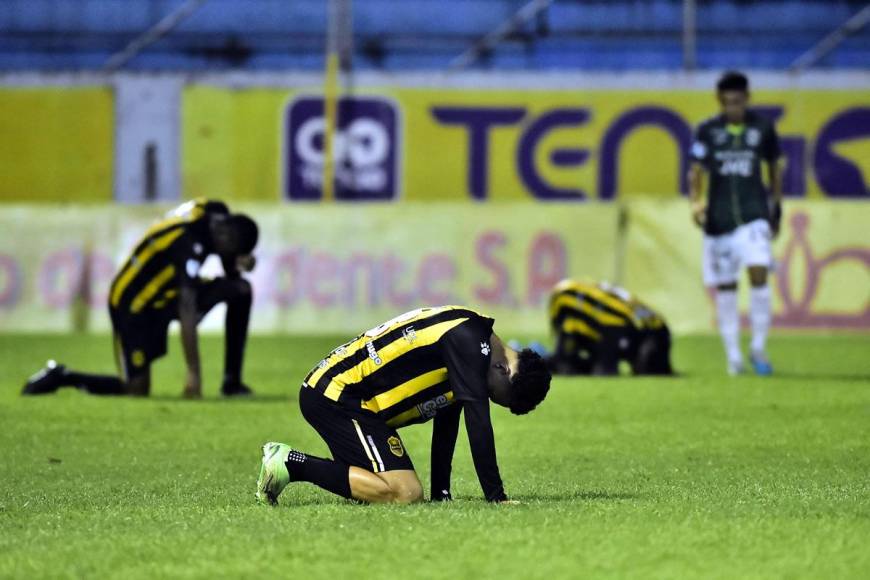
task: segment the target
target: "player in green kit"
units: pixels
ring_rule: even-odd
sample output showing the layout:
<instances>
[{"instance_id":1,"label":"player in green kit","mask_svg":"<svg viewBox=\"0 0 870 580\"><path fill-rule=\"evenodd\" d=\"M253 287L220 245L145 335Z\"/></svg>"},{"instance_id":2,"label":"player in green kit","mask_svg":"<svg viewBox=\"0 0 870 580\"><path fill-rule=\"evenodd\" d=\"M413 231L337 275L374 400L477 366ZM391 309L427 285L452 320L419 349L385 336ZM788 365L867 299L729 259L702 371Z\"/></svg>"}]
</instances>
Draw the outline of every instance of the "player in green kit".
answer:
<instances>
[{"instance_id":1,"label":"player in green kit","mask_svg":"<svg viewBox=\"0 0 870 580\"><path fill-rule=\"evenodd\" d=\"M729 375L741 374L744 369L743 357L739 342L740 327L737 292L739 272L745 268L750 282L750 317L752 332L750 360L757 375L770 375L773 369L766 353L766 342L771 319L771 298L768 279L773 260L771 242L778 232L781 216L782 182L779 164L780 144L773 122L749 109L749 83L747 77L738 72L726 72L717 83L717 93L721 108L720 114L704 122L698 127L692 147L689 183L692 219L704 230L703 273L705 285L715 288L718 324L725 348ZM704 173L709 177L706 199L703 194ZM767 168L768 188L762 177L762 166Z\"/></svg>"}]
</instances>

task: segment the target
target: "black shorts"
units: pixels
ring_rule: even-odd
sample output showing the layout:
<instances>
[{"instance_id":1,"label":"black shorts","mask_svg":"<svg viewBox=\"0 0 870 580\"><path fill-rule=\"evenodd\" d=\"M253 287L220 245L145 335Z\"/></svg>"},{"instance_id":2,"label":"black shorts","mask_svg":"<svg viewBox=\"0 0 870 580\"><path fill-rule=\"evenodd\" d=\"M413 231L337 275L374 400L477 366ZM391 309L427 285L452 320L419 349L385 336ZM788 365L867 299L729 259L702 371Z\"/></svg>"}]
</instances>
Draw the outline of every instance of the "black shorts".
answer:
<instances>
[{"instance_id":1,"label":"black shorts","mask_svg":"<svg viewBox=\"0 0 870 580\"><path fill-rule=\"evenodd\" d=\"M403 443L396 430L389 426L375 414L368 411L347 408L327 398L310 387L302 386L299 397L300 408L305 419L318 433L328 446L334 460L364 469L375 473L396 470L414 470L413 464Z\"/></svg>"},{"instance_id":2,"label":"black shorts","mask_svg":"<svg viewBox=\"0 0 870 580\"><path fill-rule=\"evenodd\" d=\"M152 363L167 353L169 323L178 318L177 304L172 302L162 309L133 314L110 307L109 311L113 326L115 355L121 377L126 381L147 371ZM226 300L239 290L239 280L233 280L222 277L208 280L202 279L196 281L198 314L201 319L217 304Z\"/></svg>"},{"instance_id":3,"label":"black shorts","mask_svg":"<svg viewBox=\"0 0 870 580\"><path fill-rule=\"evenodd\" d=\"M120 374L122 379L129 382L132 378L147 372L152 362L166 354L168 339L168 328L173 316L164 313L143 315L124 315L114 310L110 310L113 327L115 355Z\"/></svg>"}]
</instances>

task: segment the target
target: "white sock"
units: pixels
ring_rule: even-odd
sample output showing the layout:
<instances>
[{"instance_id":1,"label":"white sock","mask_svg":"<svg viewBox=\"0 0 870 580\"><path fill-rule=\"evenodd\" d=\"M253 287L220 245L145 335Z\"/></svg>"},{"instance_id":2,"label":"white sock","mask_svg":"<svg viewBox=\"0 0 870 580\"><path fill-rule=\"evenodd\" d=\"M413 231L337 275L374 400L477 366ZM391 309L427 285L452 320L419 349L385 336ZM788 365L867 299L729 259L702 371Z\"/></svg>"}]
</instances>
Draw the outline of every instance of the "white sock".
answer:
<instances>
[{"instance_id":1,"label":"white sock","mask_svg":"<svg viewBox=\"0 0 870 580\"><path fill-rule=\"evenodd\" d=\"M739 339L739 326L738 295L736 290L716 290L716 297L717 315L719 328L725 349L727 358L729 362L738 362L742 361L742 354L740 350Z\"/></svg>"},{"instance_id":2,"label":"white sock","mask_svg":"<svg viewBox=\"0 0 870 580\"><path fill-rule=\"evenodd\" d=\"M751 346L752 352L765 353L766 342L771 321L771 297L769 285L765 285L760 287L752 287L750 291L750 317L752 332Z\"/></svg>"}]
</instances>

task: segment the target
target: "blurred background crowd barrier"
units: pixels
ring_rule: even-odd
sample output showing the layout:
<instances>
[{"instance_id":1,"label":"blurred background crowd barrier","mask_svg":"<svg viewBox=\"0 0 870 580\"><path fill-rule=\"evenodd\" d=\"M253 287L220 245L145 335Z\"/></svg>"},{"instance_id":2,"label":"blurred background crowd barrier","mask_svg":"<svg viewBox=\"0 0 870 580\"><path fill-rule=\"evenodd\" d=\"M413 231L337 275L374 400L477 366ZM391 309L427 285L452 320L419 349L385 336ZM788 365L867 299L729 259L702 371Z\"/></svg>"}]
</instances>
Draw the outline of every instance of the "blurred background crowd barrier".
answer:
<instances>
[{"instance_id":1,"label":"blurred background crowd barrier","mask_svg":"<svg viewBox=\"0 0 870 580\"><path fill-rule=\"evenodd\" d=\"M738 67L749 72L756 109L776 121L784 153L786 213L776 251L775 326L789 329L870 330L870 4L856 1L534 0L355 0L311 0L5 0L0 8L0 330L108 330L104 293L114 271L145 227L173 205L199 196L218 198L257 217L263 230L253 327L258 332L353 332L420 304L464 302L498 317L501 329L521 333L545 332L544 304L549 287L565 275L622 283L661 310L679 333L712 331L712 310L700 277L700 232L689 222L685 177L693 127L718 110L713 89L721 70Z\"/></svg>"}]
</instances>

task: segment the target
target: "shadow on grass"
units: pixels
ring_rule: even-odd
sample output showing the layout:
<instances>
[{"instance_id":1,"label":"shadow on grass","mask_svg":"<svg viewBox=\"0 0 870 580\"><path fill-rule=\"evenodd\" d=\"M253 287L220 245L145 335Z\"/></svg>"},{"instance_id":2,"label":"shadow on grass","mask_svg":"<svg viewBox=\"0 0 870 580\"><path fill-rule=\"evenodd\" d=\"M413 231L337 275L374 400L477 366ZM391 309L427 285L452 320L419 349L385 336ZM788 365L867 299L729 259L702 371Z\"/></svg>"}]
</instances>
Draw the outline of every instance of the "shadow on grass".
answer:
<instances>
[{"instance_id":1,"label":"shadow on grass","mask_svg":"<svg viewBox=\"0 0 870 580\"><path fill-rule=\"evenodd\" d=\"M775 379L808 380L853 382L864 383L870 386L870 374L858 374L823 372L816 373L810 372L775 371L771 378Z\"/></svg>"},{"instance_id":2,"label":"shadow on grass","mask_svg":"<svg viewBox=\"0 0 870 580\"><path fill-rule=\"evenodd\" d=\"M511 499L523 501L546 501L550 502L557 501L615 501L639 499L643 496L634 493L595 491L587 491L575 490L562 493L510 495Z\"/></svg>"},{"instance_id":3,"label":"shadow on grass","mask_svg":"<svg viewBox=\"0 0 870 580\"><path fill-rule=\"evenodd\" d=\"M147 400L162 402L177 402L201 404L240 404L270 402L294 402L298 398L294 395L290 395L264 394L262 395L255 395L248 397L237 397L233 398L215 397L205 397L201 399L189 400L184 398L179 395L175 396L169 395L154 395L147 398Z\"/></svg>"}]
</instances>

